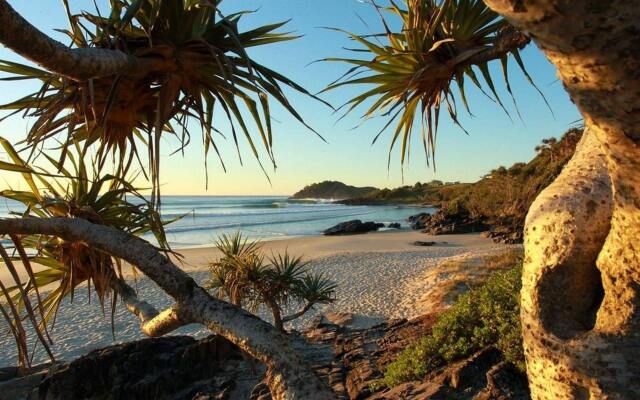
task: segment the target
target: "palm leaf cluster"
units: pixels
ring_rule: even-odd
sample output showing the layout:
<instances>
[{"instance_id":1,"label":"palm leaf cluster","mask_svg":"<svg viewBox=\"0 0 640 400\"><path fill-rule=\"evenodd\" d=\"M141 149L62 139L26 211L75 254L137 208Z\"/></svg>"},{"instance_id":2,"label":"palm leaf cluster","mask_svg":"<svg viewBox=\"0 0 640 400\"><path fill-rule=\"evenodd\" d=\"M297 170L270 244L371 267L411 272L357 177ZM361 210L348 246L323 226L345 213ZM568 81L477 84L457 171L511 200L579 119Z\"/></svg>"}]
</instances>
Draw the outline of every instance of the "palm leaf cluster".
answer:
<instances>
[{"instance_id":1,"label":"palm leaf cluster","mask_svg":"<svg viewBox=\"0 0 640 400\"><path fill-rule=\"evenodd\" d=\"M386 124L375 137L374 142L395 122L390 146L389 159L395 146L400 143L401 164L404 164L410 150L411 136L416 124L421 128L421 140L428 162L435 154L436 137L441 109L445 107L453 122L460 126L456 98L461 99L467 111L471 114L465 92L465 82L470 81L506 111L496 89L489 64L493 60L500 60L507 91L511 94L507 66L508 57L512 56L533 85L518 51L530 42L528 38L514 29L503 19L487 7L482 0L406 0L404 9L392 0L386 8L373 3L382 19L385 33L362 36L336 29L345 33L362 47L350 49L357 54L369 55L373 58L328 58L324 60L347 63L353 67L342 77L328 86L325 90L330 90L349 85L367 85L366 90L343 105L346 110L345 115L364 104L369 104L362 118L368 119L379 114L387 119ZM384 13L390 14L399 19L402 26L400 32L392 32ZM454 91L454 83L458 90L458 96Z\"/></svg>"},{"instance_id":2,"label":"palm leaf cluster","mask_svg":"<svg viewBox=\"0 0 640 400\"><path fill-rule=\"evenodd\" d=\"M79 145L68 151L66 165L61 165L60 161L44 154L55 174L44 168L26 163L6 139L0 138L0 145L12 161L0 163L0 170L20 173L26 186L25 190L0 190L0 197L22 203L24 210L11 212L20 218L82 218L93 223L109 226L139 236L149 232L153 234L160 248L170 252L163 226L172 221L163 221L151 203L134 188L128 181L109 174L100 175L95 159L90 165L86 160L89 156L83 153ZM118 298L110 286L113 280L122 278L122 261L87 245L82 241L73 242L46 235L11 236L14 247L14 256L7 255L3 261L13 273L15 283L13 287L3 288L2 297L6 306L18 312L8 319L15 332L19 334L19 315L25 317L20 311L26 309L28 315L33 308L40 310L41 317L36 330L40 334L46 331L46 324L55 324L55 317L62 300L69 296L73 302L75 289L81 285L86 285L89 293L95 292L100 303L104 307L105 299L112 294L112 312ZM25 282L21 282L14 267L17 262L22 263L30 278ZM29 307L29 296L37 297L37 307ZM30 265L41 266L36 272ZM7 312L5 318L11 313Z\"/></svg>"},{"instance_id":3,"label":"palm leaf cluster","mask_svg":"<svg viewBox=\"0 0 640 400\"><path fill-rule=\"evenodd\" d=\"M261 305L267 307L273 316L276 327L283 330L283 324L303 315L315 305L333 302L336 285L321 274L313 274L307 269L308 264L300 257L293 257L287 252L266 258L259 242L250 241L238 232L230 236L223 234L215 244L222 256L219 260L209 264L211 275L205 286L214 292L219 298L227 299L232 303L257 313ZM290 305L301 305L301 310L286 317L281 314Z\"/></svg>"},{"instance_id":4,"label":"palm leaf cluster","mask_svg":"<svg viewBox=\"0 0 640 400\"><path fill-rule=\"evenodd\" d=\"M75 48L116 49L144 60L153 60L157 67L144 74L122 74L83 81L76 81L47 71L8 61L0 61L0 70L8 74L3 80L37 80L43 83L38 91L1 107L36 119L25 141L33 148L47 139L57 137L63 144L62 160L66 154L65 148L75 142L82 142L85 147L96 143L100 165L113 154L120 169L118 176L123 176L133 161L141 158L137 147L142 142L148 149L149 167L154 185L154 194L158 196L159 156L160 139L164 134L177 137L180 151L190 142L189 121L194 120L201 129L205 156L213 148L225 168L218 149L219 139L224 137L213 117L219 115L228 121L234 142L238 146L238 136L244 136L255 157L260 161L258 145L250 132L253 123L274 167L270 98L274 99L300 121L305 123L284 95L283 86L308 94L306 90L284 76L258 63L247 54L248 48L291 40L297 36L277 31L287 22L271 24L244 31L239 28L240 19L249 12L223 15L219 8L221 0L110 0L110 15L84 12L73 16L66 1L64 0L71 29L63 30Z\"/></svg>"}]
</instances>

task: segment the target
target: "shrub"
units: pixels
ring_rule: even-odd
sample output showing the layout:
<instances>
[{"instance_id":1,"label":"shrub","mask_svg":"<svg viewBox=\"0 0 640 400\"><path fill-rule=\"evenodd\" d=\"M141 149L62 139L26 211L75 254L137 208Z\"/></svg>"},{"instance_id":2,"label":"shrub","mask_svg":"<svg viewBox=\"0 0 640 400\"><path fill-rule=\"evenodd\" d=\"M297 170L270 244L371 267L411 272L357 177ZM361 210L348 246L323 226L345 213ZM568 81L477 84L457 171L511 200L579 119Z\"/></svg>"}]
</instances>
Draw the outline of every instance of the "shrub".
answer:
<instances>
[{"instance_id":1,"label":"shrub","mask_svg":"<svg viewBox=\"0 0 640 400\"><path fill-rule=\"evenodd\" d=\"M223 234L215 244L222 256L218 261L208 264L212 276L205 284L206 288L212 291L220 298L253 312L258 311L261 306L266 307L271 312L275 327L283 331L284 324L300 317L317 305L330 303L334 301L336 285L321 274L314 274L307 269L308 264L299 257L292 257L286 252L265 258L260 243L255 241L250 241L238 232L230 237ZM289 315L283 315L284 308L291 305L300 305L300 310Z\"/></svg>"},{"instance_id":2,"label":"shrub","mask_svg":"<svg viewBox=\"0 0 640 400\"><path fill-rule=\"evenodd\" d=\"M423 378L428 373L450 362L464 358L488 346L493 346L499 349L506 360L516 365L519 369L525 370L519 314L519 294L521 286L521 261L518 261L518 266L510 270L495 273L482 285L460 296L454 305L448 310L442 313L433 327L431 333L404 350L396 360L387 366L384 381L390 388L406 381Z\"/></svg>"}]
</instances>

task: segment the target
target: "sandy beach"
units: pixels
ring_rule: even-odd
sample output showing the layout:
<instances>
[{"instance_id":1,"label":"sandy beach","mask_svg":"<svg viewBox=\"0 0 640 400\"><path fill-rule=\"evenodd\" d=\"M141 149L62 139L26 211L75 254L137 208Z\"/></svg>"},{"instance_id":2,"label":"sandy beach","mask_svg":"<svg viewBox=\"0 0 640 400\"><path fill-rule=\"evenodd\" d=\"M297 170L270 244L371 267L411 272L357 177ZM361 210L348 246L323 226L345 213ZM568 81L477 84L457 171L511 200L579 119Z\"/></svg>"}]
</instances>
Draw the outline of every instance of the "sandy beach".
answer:
<instances>
[{"instance_id":1,"label":"sandy beach","mask_svg":"<svg viewBox=\"0 0 640 400\"><path fill-rule=\"evenodd\" d=\"M289 328L301 328L317 315L329 311L353 313L372 323L389 318L411 318L419 311L415 305L420 299L421 277L445 259L459 255L490 253L504 248L477 234L432 237L415 231L400 230L341 237L302 237L283 240L266 241L262 244L267 252L280 252L286 250L295 255L301 255L311 262L309 267L337 283L336 300L333 304L319 307L293 323ZM67 360L80 356L91 350L119 342L143 338L135 317L118 305L114 320L116 338L112 337L109 305L103 311L93 295L88 302L86 290L78 289L73 305L63 303L53 331L54 351L59 358ZM219 256L214 248L189 248L180 251L184 257L179 265L200 283L209 277L205 265ZM167 307L172 301L151 282L144 277L135 282L141 297L158 308ZM3 333L0 342L0 367L15 364L16 356L12 337ZM207 335L207 331L198 326L187 326L173 333L195 335L201 337ZM421 247L411 244L417 240L438 242L434 247ZM44 352L37 351L34 362L45 361ZM0 277L5 283L9 279L3 267ZM426 288L430 282L424 282Z\"/></svg>"}]
</instances>

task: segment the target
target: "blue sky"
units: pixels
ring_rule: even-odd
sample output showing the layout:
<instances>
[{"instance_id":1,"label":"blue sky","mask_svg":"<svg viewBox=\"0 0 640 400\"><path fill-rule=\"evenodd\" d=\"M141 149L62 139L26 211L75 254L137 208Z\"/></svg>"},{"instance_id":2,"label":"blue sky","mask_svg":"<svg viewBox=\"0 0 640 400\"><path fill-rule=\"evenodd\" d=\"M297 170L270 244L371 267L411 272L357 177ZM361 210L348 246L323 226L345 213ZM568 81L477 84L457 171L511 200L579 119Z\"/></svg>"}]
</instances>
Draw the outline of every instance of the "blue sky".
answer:
<instances>
[{"instance_id":1,"label":"blue sky","mask_svg":"<svg viewBox=\"0 0 640 400\"><path fill-rule=\"evenodd\" d=\"M307 122L328 140L325 144L280 108L274 107L275 152L278 169L270 172L271 184L261 173L247 146L242 144L241 149L245 163L241 167L231 142L221 145L228 171L224 172L212 157L209 161L209 189L205 190L204 156L197 129L193 130L194 139L184 155L168 156L177 144L168 140L163 143L162 180L164 194L290 194L307 184L327 179L340 180L349 184L391 187L436 179L447 181L474 181L495 167L528 160L534 156L533 149L542 138L561 135L580 116L555 76L555 69L533 44L522 53L528 69L544 93L554 111L554 118L538 94L526 81L513 61L510 72L511 81L524 122L513 115L513 122L493 103L471 86L467 93L474 117L461 113L461 122L470 135L466 135L447 118L443 118L437 138L436 170L427 166L417 144L402 175L397 152L392 156L391 169L387 168L389 135L384 136L372 147L371 142L376 132L385 124L383 119L372 120L354 130L359 121L357 112L339 122L332 110L315 101L290 91L290 98ZM381 31L379 19L370 5L358 0L228 0L223 3L225 12L257 8L257 13L245 17L244 28L290 19L288 29L305 36L295 41L253 49L250 53L255 59L293 79L315 93L345 72L348 67L334 63L310 63L321 58L346 55L344 48L353 45L343 34L320 28L324 26L337 27L363 34ZM36 3L14 0L11 4L27 19L46 33L57 36L53 29L68 27L60 0L41 0ZM0 134L15 142L23 138L29 122L13 116L0 124ZM4 83L0 94L0 102L8 102L34 88L23 83ZM357 89L345 89L328 93L322 97L334 105L340 105L357 93ZM1 172L0 188L21 187L20 181L9 173ZM74 11L94 9L91 0L73 0ZM6 49L0 49L0 58L23 61ZM510 103L502 83L498 82L505 103ZM495 77L502 77L497 69Z\"/></svg>"}]
</instances>

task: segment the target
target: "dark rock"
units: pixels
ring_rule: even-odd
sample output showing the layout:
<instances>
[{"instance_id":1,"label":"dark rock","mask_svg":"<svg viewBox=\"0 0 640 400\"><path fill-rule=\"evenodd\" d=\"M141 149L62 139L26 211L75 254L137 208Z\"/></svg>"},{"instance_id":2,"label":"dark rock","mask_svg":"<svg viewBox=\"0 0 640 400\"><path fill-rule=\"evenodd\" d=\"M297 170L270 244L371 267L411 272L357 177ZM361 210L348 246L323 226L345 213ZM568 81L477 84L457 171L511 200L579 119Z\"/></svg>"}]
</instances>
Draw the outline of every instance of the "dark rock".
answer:
<instances>
[{"instance_id":1,"label":"dark rock","mask_svg":"<svg viewBox=\"0 0 640 400\"><path fill-rule=\"evenodd\" d=\"M373 231L377 231L379 228L384 227L384 224L372 222L364 222L364 223L360 220L352 220L350 221L344 222L336 225L324 231L323 230L323 234L328 236L331 235L339 235L356 234L365 233Z\"/></svg>"},{"instance_id":2,"label":"dark rock","mask_svg":"<svg viewBox=\"0 0 640 400\"><path fill-rule=\"evenodd\" d=\"M401 224L399 223L391 223L386 227L390 228L395 229L401 229Z\"/></svg>"},{"instance_id":3,"label":"dark rock","mask_svg":"<svg viewBox=\"0 0 640 400\"><path fill-rule=\"evenodd\" d=\"M0 368L0 382L2 382L10 380L15 378L19 376L19 368L17 367L3 367L5 368Z\"/></svg>"},{"instance_id":4,"label":"dark rock","mask_svg":"<svg viewBox=\"0 0 640 400\"><path fill-rule=\"evenodd\" d=\"M479 232L487 230L487 226L483 222L476 218L471 217L468 212L447 213L442 210L438 210L435 214L422 213L412 216L407 219L413 229L418 230L431 235L456 234Z\"/></svg>"},{"instance_id":5,"label":"dark rock","mask_svg":"<svg viewBox=\"0 0 640 400\"><path fill-rule=\"evenodd\" d=\"M503 361L492 367L486 375L487 385L476 397L477 400L509 400L513 399L522 400L526 400L530 399L530 395L527 378L524 373L516 368L513 364Z\"/></svg>"},{"instance_id":6,"label":"dark rock","mask_svg":"<svg viewBox=\"0 0 640 400\"><path fill-rule=\"evenodd\" d=\"M530 400L526 376L515 368L512 364L502 361L502 354L494 348L489 347L464 360L444 367L430 374L422 381L407 382L393 388L384 390L371 396L370 399L447 399L506 400Z\"/></svg>"},{"instance_id":7,"label":"dark rock","mask_svg":"<svg viewBox=\"0 0 640 400\"><path fill-rule=\"evenodd\" d=\"M484 233L483 236L492 239L494 243L511 244L522 244L523 242L524 230L522 226L505 225L493 226L490 231Z\"/></svg>"},{"instance_id":8,"label":"dark rock","mask_svg":"<svg viewBox=\"0 0 640 400\"><path fill-rule=\"evenodd\" d=\"M314 324L302 333L308 342L329 347L334 358L332 365L334 372L329 382L334 391L338 394L338 398L357 399L363 399L374 394L376 385L383 376L384 367L395 358L399 352L428 332L435 319L432 314L409 321L405 320L393 320L380 324L368 329L350 329L326 322L319 318L315 320Z\"/></svg>"},{"instance_id":9,"label":"dark rock","mask_svg":"<svg viewBox=\"0 0 640 400\"><path fill-rule=\"evenodd\" d=\"M405 220L409 223L411 228L415 230L424 229L425 227L425 223L430 219L431 215L431 214L423 212L415 215L410 216Z\"/></svg>"},{"instance_id":10,"label":"dark rock","mask_svg":"<svg viewBox=\"0 0 640 400\"><path fill-rule=\"evenodd\" d=\"M437 242L429 241L414 241L412 244L416 246L429 247L433 246L437 244Z\"/></svg>"},{"instance_id":11,"label":"dark rock","mask_svg":"<svg viewBox=\"0 0 640 400\"><path fill-rule=\"evenodd\" d=\"M173 336L139 341L117 345L94 351L72 362L52 369L39 386L39 397L46 400L103 399L200 399L228 399L234 391L246 391L244 398L248 398L251 388L260 380L239 349L222 337L212 336L199 342L190 337Z\"/></svg>"}]
</instances>

